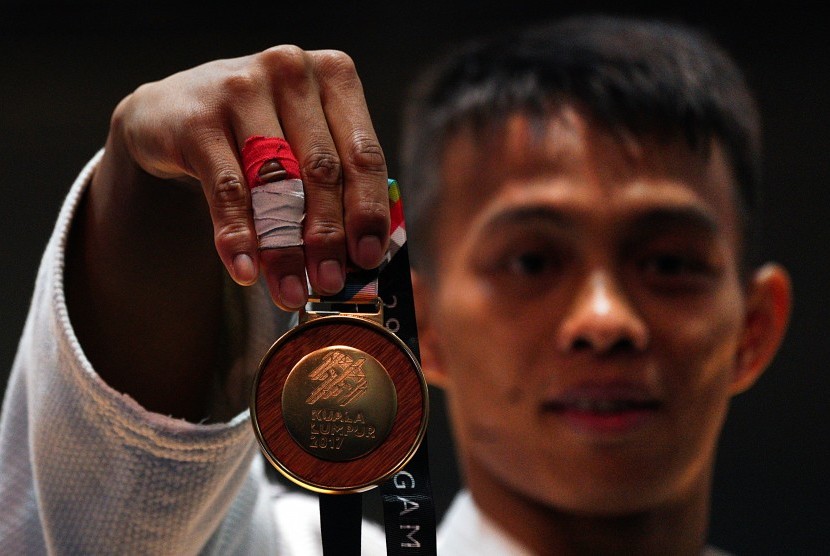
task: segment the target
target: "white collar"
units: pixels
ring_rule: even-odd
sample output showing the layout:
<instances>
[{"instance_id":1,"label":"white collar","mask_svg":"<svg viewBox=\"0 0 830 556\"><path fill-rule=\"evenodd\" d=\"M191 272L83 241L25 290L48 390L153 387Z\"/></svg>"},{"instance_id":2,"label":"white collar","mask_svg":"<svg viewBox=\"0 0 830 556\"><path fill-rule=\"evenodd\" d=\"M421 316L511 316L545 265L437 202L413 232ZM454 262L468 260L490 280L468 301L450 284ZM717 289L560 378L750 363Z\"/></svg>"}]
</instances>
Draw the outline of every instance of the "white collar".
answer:
<instances>
[{"instance_id":1,"label":"white collar","mask_svg":"<svg viewBox=\"0 0 830 556\"><path fill-rule=\"evenodd\" d=\"M477 556L534 556L532 552L504 530L494 521L482 513L475 503L469 491L461 490L456 496L441 523L437 538L437 551L440 556L467 556L473 554ZM703 548L701 556L731 556L729 552L708 545Z\"/></svg>"},{"instance_id":2,"label":"white collar","mask_svg":"<svg viewBox=\"0 0 830 556\"><path fill-rule=\"evenodd\" d=\"M462 490L456 496L442 522L438 534L438 555L443 556L464 556L474 554L478 556L533 556L530 551L509 535L492 520L483 514L478 508L468 490Z\"/></svg>"}]
</instances>

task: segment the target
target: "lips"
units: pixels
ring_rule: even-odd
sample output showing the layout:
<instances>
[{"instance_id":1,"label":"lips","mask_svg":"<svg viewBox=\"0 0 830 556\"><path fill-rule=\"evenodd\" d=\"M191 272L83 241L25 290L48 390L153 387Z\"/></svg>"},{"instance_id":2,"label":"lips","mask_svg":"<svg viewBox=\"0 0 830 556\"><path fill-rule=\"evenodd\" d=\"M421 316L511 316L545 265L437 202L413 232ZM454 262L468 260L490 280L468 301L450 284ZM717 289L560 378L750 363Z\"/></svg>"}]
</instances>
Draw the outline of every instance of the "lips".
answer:
<instances>
[{"instance_id":1,"label":"lips","mask_svg":"<svg viewBox=\"0 0 830 556\"><path fill-rule=\"evenodd\" d=\"M618 382L602 384L591 383L579 385L549 397L542 405L542 414L560 419L578 432L603 435L627 433L645 425L657 415L663 405L659 398L644 385Z\"/></svg>"},{"instance_id":2,"label":"lips","mask_svg":"<svg viewBox=\"0 0 830 556\"><path fill-rule=\"evenodd\" d=\"M659 403L655 400L647 401L643 401L624 399L605 399L580 398L567 402L553 402L548 404L553 411L573 411L591 413L617 413L631 411L655 409L659 409Z\"/></svg>"}]
</instances>

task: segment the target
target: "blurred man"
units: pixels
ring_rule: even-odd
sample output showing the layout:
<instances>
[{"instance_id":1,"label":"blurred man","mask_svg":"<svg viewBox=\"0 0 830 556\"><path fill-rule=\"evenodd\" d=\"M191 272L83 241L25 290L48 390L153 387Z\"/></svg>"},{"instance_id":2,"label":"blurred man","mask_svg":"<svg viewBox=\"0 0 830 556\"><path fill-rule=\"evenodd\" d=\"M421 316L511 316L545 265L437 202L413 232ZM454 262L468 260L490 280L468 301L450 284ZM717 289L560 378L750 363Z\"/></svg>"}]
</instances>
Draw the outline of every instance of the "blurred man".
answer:
<instances>
[{"instance_id":1,"label":"blurred man","mask_svg":"<svg viewBox=\"0 0 830 556\"><path fill-rule=\"evenodd\" d=\"M440 554L699 554L705 551L714 448L732 396L750 387L771 360L785 331L790 304L788 275L781 268L754 260L755 198L760 164L759 125L754 103L736 67L714 44L692 32L665 24L585 17L511 34L460 49L431 72L416 90L408 117L402 180L414 261L424 369L432 383L446 388L466 487L453 505L438 537ZM262 274L275 304L290 312L306 303L305 275L316 292L334 293L342 288L347 260L368 269L380 263L389 241L385 158L374 132L354 65L346 54L282 46L245 58L217 61L141 87L116 108L106 145L71 190L46 253L3 410L1 547L6 551L180 553L310 553L319 543L312 502L280 491L270 496L245 412L250 377L259 357L289 321L249 286ZM239 149L250 135L286 137L298 156L307 201L302 246L258 252ZM383 549L376 530L366 527L366 550Z\"/></svg>"}]
</instances>

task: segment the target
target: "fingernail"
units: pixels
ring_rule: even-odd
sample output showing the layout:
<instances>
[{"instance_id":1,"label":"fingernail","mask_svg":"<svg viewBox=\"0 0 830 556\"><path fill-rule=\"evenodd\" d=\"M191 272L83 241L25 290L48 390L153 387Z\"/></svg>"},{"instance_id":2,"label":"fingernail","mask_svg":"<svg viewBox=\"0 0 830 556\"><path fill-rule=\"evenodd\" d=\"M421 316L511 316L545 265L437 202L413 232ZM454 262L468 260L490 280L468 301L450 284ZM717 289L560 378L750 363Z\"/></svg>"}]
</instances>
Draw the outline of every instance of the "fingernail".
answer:
<instances>
[{"instance_id":1,"label":"fingernail","mask_svg":"<svg viewBox=\"0 0 830 556\"><path fill-rule=\"evenodd\" d=\"M247 285L252 283L257 279L256 269L253 260L249 255L243 253L235 256L233 260L233 271L235 280L242 285Z\"/></svg>"},{"instance_id":2,"label":"fingernail","mask_svg":"<svg viewBox=\"0 0 830 556\"><path fill-rule=\"evenodd\" d=\"M280 298L283 304L287 307L297 309L304 305L306 301L307 290L304 284L297 275L286 275L280 281Z\"/></svg>"},{"instance_id":3,"label":"fingernail","mask_svg":"<svg viewBox=\"0 0 830 556\"><path fill-rule=\"evenodd\" d=\"M327 259L319 263L318 268L317 280L318 282L317 286L322 292L332 294L336 293L343 289L344 285L344 278L343 269L339 261L332 259Z\"/></svg>"},{"instance_id":4,"label":"fingernail","mask_svg":"<svg viewBox=\"0 0 830 556\"><path fill-rule=\"evenodd\" d=\"M376 236L364 236L359 241L357 247L357 264L364 268L373 268L379 265L384 255L380 239Z\"/></svg>"}]
</instances>

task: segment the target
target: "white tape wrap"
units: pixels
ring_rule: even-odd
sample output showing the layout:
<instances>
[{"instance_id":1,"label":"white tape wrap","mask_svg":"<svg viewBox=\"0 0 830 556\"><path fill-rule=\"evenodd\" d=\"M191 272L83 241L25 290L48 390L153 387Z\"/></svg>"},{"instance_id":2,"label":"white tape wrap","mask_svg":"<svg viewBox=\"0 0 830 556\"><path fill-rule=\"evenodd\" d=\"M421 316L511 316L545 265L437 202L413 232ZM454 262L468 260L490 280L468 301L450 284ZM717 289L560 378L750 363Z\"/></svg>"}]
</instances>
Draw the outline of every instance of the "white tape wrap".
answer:
<instances>
[{"instance_id":1,"label":"white tape wrap","mask_svg":"<svg viewBox=\"0 0 830 556\"><path fill-rule=\"evenodd\" d=\"M252 188L251 193L255 228L259 241L260 249L278 248L302 245L302 222L304 218L304 193L302 181L298 179L289 179L265 184Z\"/></svg>"}]
</instances>

